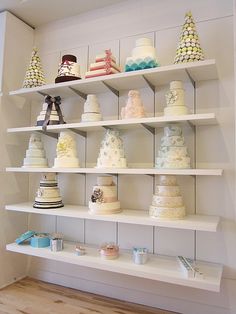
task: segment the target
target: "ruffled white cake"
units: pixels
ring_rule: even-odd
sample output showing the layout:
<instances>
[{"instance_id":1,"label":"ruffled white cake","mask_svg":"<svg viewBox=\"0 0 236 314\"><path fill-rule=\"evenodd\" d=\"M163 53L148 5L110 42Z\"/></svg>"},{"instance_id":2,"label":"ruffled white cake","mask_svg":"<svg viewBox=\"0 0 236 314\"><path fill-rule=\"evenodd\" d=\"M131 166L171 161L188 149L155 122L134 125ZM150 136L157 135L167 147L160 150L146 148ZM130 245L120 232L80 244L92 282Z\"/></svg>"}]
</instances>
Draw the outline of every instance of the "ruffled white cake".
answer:
<instances>
[{"instance_id":1,"label":"ruffled white cake","mask_svg":"<svg viewBox=\"0 0 236 314\"><path fill-rule=\"evenodd\" d=\"M100 112L100 107L96 95L90 94L86 96L88 97L87 98L86 101L84 105L84 112L81 117L81 121L84 122L91 122L98 121L102 120L102 116Z\"/></svg>"},{"instance_id":2,"label":"ruffled white cake","mask_svg":"<svg viewBox=\"0 0 236 314\"><path fill-rule=\"evenodd\" d=\"M128 71L140 70L142 69L153 68L159 66L158 61L157 63L156 49L153 47L152 42L150 38L141 38L137 40L136 41L136 46L132 51L132 56L127 58L126 60L125 69L126 73Z\"/></svg>"},{"instance_id":3,"label":"ruffled white cake","mask_svg":"<svg viewBox=\"0 0 236 314\"><path fill-rule=\"evenodd\" d=\"M120 205L120 203L117 198L117 188L113 182L113 181L111 176L101 176L97 178L97 185L93 187L93 193L91 197L91 201L89 201L89 210L91 214L112 214L116 213L121 212Z\"/></svg>"},{"instance_id":4,"label":"ruffled white cake","mask_svg":"<svg viewBox=\"0 0 236 314\"><path fill-rule=\"evenodd\" d=\"M137 118L141 118L146 116L145 111L145 109L142 102L140 94L138 90L130 90L128 94L128 99L126 105L126 106L121 109L121 118L124 119Z\"/></svg>"},{"instance_id":5,"label":"ruffled white cake","mask_svg":"<svg viewBox=\"0 0 236 314\"><path fill-rule=\"evenodd\" d=\"M172 81L170 84L170 90L166 95L167 108L166 106L164 109L164 115L168 116L177 115L184 115L188 114L188 109L185 105L185 93L183 87L183 85L181 81Z\"/></svg>"},{"instance_id":6,"label":"ruffled white cake","mask_svg":"<svg viewBox=\"0 0 236 314\"><path fill-rule=\"evenodd\" d=\"M23 167L48 167L48 164L44 148L43 147L43 143L42 143L40 134L36 133L32 133L30 137L28 149L26 151L26 156L24 159L22 168Z\"/></svg>"},{"instance_id":7,"label":"ruffled white cake","mask_svg":"<svg viewBox=\"0 0 236 314\"><path fill-rule=\"evenodd\" d=\"M42 179L40 181L40 186L36 194L35 201L33 207L38 208L46 208L44 209L51 208L59 208L64 206L62 202L62 200L58 186L55 173L46 173L42 175Z\"/></svg>"},{"instance_id":8,"label":"ruffled white cake","mask_svg":"<svg viewBox=\"0 0 236 314\"><path fill-rule=\"evenodd\" d=\"M155 167L158 168L174 169L183 168L190 168L190 157L188 156L188 152L186 147L181 127L176 124L171 124L164 128L164 137L161 138L161 144L158 153L158 157L156 158L156 162Z\"/></svg>"},{"instance_id":9,"label":"ruffled white cake","mask_svg":"<svg viewBox=\"0 0 236 314\"><path fill-rule=\"evenodd\" d=\"M57 168L75 167L79 167L79 160L77 156L76 141L73 133L69 131L62 131L60 134L57 145L57 156L54 161L54 167Z\"/></svg>"},{"instance_id":10,"label":"ruffled white cake","mask_svg":"<svg viewBox=\"0 0 236 314\"><path fill-rule=\"evenodd\" d=\"M153 195L152 204L149 209L149 213L151 217L162 219L182 219L185 215L185 208L181 194L180 188L177 184L176 176L160 176L158 185L156 187L155 194Z\"/></svg>"},{"instance_id":11,"label":"ruffled white cake","mask_svg":"<svg viewBox=\"0 0 236 314\"><path fill-rule=\"evenodd\" d=\"M101 144L100 149L99 155L97 159L97 167L100 168L126 168L127 164L124 151L123 142L119 135L119 131L117 130L112 129L108 129L105 134L105 136Z\"/></svg>"}]
</instances>

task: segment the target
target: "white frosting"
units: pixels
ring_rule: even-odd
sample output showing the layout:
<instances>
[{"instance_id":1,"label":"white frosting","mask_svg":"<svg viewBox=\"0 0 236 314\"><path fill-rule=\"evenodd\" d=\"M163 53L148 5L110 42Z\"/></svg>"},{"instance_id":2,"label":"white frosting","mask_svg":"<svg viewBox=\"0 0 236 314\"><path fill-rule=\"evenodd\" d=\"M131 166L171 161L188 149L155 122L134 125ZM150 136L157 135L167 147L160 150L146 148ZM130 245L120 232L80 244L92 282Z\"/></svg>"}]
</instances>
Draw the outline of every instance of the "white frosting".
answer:
<instances>
[{"instance_id":1,"label":"white frosting","mask_svg":"<svg viewBox=\"0 0 236 314\"><path fill-rule=\"evenodd\" d=\"M48 165L45 152L43 148L43 144L42 144L40 135L37 133L32 133L30 137L29 143L29 147L26 151L26 156L24 159L23 163L23 167L48 167Z\"/></svg>"},{"instance_id":2,"label":"white frosting","mask_svg":"<svg viewBox=\"0 0 236 314\"><path fill-rule=\"evenodd\" d=\"M172 169L189 169L190 167L190 158L188 157L178 157L169 159L165 158L157 157L156 160L156 166L157 168Z\"/></svg>"},{"instance_id":3,"label":"white frosting","mask_svg":"<svg viewBox=\"0 0 236 314\"><path fill-rule=\"evenodd\" d=\"M126 106L121 109L121 118L124 119L137 118L141 118L146 116L145 111L141 98L139 91L135 90L130 90L128 94L128 102L127 100Z\"/></svg>"},{"instance_id":4,"label":"white frosting","mask_svg":"<svg viewBox=\"0 0 236 314\"><path fill-rule=\"evenodd\" d=\"M58 77L65 76L69 76L80 77L80 67L78 63L70 61L69 61L59 64L58 75Z\"/></svg>"},{"instance_id":5,"label":"white frosting","mask_svg":"<svg viewBox=\"0 0 236 314\"><path fill-rule=\"evenodd\" d=\"M161 219L183 219L185 215L185 207L172 208L168 207L160 207L150 206L149 213L151 217Z\"/></svg>"},{"instance_id":6,"label":"white frosting","mask_svg":"<svg viewBox=\"0 0 236 314\"><path fill-rule=\"evenodd\" d=\"M100 108L96 95L90 94L91 95L87 95L87 99L84 105L84 112L81 117L82 122L88 122L99 121L103 118L102 117L100 113Z\"/></svg>"},{"instance_id":7,"label":"white frosting","mask_svg":"<svg viewBox=\"0 0 236 314\"><path fill-rule=\"evenodd\" d=\"M176 124L169 124L168 126L164 127L164 136L168 137L173 136L182 136L182 130L180 126Z\"/></svg>"},{"instance_id":8,"label":"white frosting","mask_svg":"<svg viewBox=\"0 0 236 314\"><path fill-rule=\"evenodd\" d=\"M156 53L156 49L153 47L151 39L147 38L141 38L137 40L136 41L136 46L132 51L132 58L141 58L149 56L155 59L157 58Z\"/></svg>"},{"instance_id":9,"label":"white frosting","mask_svg":"<svg viewBox=\"0 0 236 314\"><path fill-rule=\"evenodd\" d=\"M160 175L158 179L160 185L164 186L168 185L166 186L173 186L177 185L177 181L175 176L169 175Z\"/></svg>"},{"instance_id":10,"label":"white frosting","mask_svg":"<svg viewBox=\"0 0 236 314\"><path fill-rule=\"evenodd\" d=\"M169 115L183 115L188 114L188 109L185 105L185 95L182 83L181 81L172 81L170 84L170 90L166 95L166 100L167 106L164 110L164 114L168 116Z\"/></svg>"},{"instance_id":11,"label":"white frosting","mask_svg":"<svg viewBox=\"0 0 236 314\"><path fill-rule=\"evenodd\" d=\"M90 122L101 121L102 119L102 115L99 113L85 113L81 115L81 121L84 122Z\"/></svg>"},{"instance_id":12,"label":"white frosting","mask_svg":"<svg viewBox=\"0 0 236 314\"><path fill-rule=\"evenodd\" d=\"M102 61L98 62L92 63L91 62L89 70L92 71L94 71L100 69L104 69L106 66L106 61ZM120 72L121 71L120 68L116 65L117 64L111 61L110 64L111 67Z\"/></svg>"},{"instance_id":13,"label":"white frosting","mask_svg":"<svg viewBox=\"0 0 236 314\"><path fill-rule=\"evenodd\" d=\"M159 157L162 157L167 159L167 160L185 157L187 157L187 147L185 146L161 146L159 150Z\"/></svg>"},{"instance_id":14,"label":"white frosting","mask_svg":"<svg viewBox=\"0 0 236 314\"><path fill-rule=\"evenodd\" d=\"M185 106L172 106L168 107L165 107L164 110L164 115L168 116L177 115L187 115L188 113L188 108Z\"/></svg>"},{"instance_id":15,"label":"white frosting","mask_svg":"<svg viewBox=\"0 0 236 314\"><path fill-rule=\"evenodd\" d=\"M37 192L37 194L36 201L37 199L46 198L44 199L49 198L58 198L60 195L59 188L53 187L54 188L45 187L47 188L40 187Z\"/></svg>"},{"instance_id":16,"label":"white frosting","mask_svg":"<svg viewBox=\"0 0 236 314\"><path fill-rule=\"evenodd\" d=\"M57 156L54 161L54 167L79 167L79 160L77 156L76 145L75 139L73 133L69 131L64 131L60 133L60 134L57 145Z\"/></svg>"},{"instance_id":17,"label":"white frosting","mask_svg":"<svg viewBox=\"0 0 236 314\"><path fill-rule=\"evenodd\" d=\"M169 197L171 196L172 197L180 196L181 194L180 187L178 185L172 186L157 185L155 188L155 194L160 196Z\"/></svg>"},{"instance_id":18,"label":"white frosting","mask_svg":"<svg viewBox=\"0 0 236 314\"><path fill-rule=\"evenodd\" d=\"M100 189L103 193L103 199L104 203L106 203L113 202L117 200L117 187L113 185L105 186L96 185L93 187L93 191L97 190L95 189Z\"/></svg>"},{"instance_id":19,"label":"white frosting","mask_svg":"<svg viewBox=\"0 0 236 314\"><path fill-rule=\"evenodd\" d=\"M95 70L91 71L87 71L85 74L85 76L86 78L100 76L104 75L111 74L119 73L121 71L116 70L116 69L112 67L108 70L104 69Z\"/></svg>"},{"instance_id":20,"label":"white frosting","mask_svg":"<svg viewBox=\"0 0 236 314\"><path fill-rule=\"evenodd\" d=\"M174 207L179 207L183 206L183 201L182 196L165 196L153 195L153 199L152 204L154 206L169 207L173 208Z\"/></svg>"},{"instance_id":21,"label":"white frosting","mask_svg":"<svg viewBox=\"0 0 236 314\"><path fill-rule=\"evenodd\" d=\"M97 182L98 186L107 186L112 185L113 180L112 176L101 176L97 177Z\"/></svg>"},{"instance_id":22,"label":"white frosting","mask_svg":"<svg viewBox=\"0 0 236 314\"><path fill-rule=\"evenodd\" d=\"M180 146L180 147L185 145L185 142L183 137L181 136L167 136L169 137L165 136L167 137L162 137L161 140L161 146L173 146L177 147Z\"/></svg>"},{"instance_id":23,"label":"white frosting","mask_svg":"<svg viewBox=\"0 0 236 314\"><path fill-rule=\"evenodd\" d=\"M120 203L119 201L108 203L96 203L89 201L89 212L92 214L111 214L118 213L122 211L120 208Z\"/></svg>"}]
</instances>

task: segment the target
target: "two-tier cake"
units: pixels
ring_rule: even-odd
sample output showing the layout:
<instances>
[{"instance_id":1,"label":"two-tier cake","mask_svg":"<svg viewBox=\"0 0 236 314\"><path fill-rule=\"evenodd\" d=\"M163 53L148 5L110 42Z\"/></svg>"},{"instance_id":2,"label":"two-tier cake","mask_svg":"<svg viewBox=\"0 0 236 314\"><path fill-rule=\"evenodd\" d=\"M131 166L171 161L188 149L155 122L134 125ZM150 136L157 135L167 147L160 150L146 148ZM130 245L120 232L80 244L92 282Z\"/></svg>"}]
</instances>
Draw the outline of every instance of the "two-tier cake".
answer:
<instances>
[{"instance_id":1,"label":"two-tier cake","mask_svg":"<svg viewBox=\"0 0 236 314\"><path fill-rule=\"evenodd\" d=\"M181 194L180 188L177 183L176 176L164 175L159 177L159 182L156 186L155 193L152 200L152 205L150 206L149 213L151 217L162 219L182 219L185 215L185 208Z\"/></svg>"},{"instance_id":2,"label":"two-tier cake","mask_svg":"<svg viewBox=\"0 0 236 314\"><path fill-rule=\"evenodd\" d=\"M121 211L120 207L120 203L117 198L117 188L112 179L112 176L99 176L97 179L97 183L98 184L93 187L93 192L91 198L89 202L89 210L91 214L112 214L117 213Z\"/></svg>"},{"instance_id":3,"label":"two-tier cake","mask_svg":"<svg viewBox=\"0 0 236 314\"><path fill-rule=\"evenodd\" d=\"M119 66L118 66L116 62L116 58L113 55L110 49L106 49L104 53L95 57L95 62L90 64L89 71L88 70L85 74L85 78L88 78L100 76L113 74L121 72L121 70Z\"/></svg>"},{"instance_id":4,"label":"two-tier cake","mask_svg":"<svg viewBox=\"0 0 236 314\"><path fill-rule=\"evenodd\" d=\"M183 85L181 81L172 81L170 84L170 89L168 93L166 95L166 99L167 105L164 109L164 115L168 116L177 115L184 115L188 114L188 109L185 104L185 93L183 87Z\"/></svg>"},{"instance_id":5,"label":"two-tier cake","mask_svg":"<svg viewBox=\"0 0 236 314\"><path fill-rule=\"evenodd\" d=\"M157 67L160 65L157 61L156 49L153 47L152 42L150 38L141 38L137 40L136 41L136 46L132 51L132 56L127 58L126 60L125 67L125 72L139 70Z\"/></svg>"},{"instance_id":6,"label":"two-tier cake","mask_svg":"<svg viewBox=\"0 0 236 314\"><path fill-rule=\"evenodd\" d=\"M91 122L98 121L102 120L102 116L100 112L100 106L97 98L96 95L92 94L88 94L87 97L86 101L84 105L84 112L81 117L81 121L84 122Z\"/></svg>"},{"instance_id":7,"label":"two-tier cake","mask_svg":"<svg viewBox=\"0 0 236 314\"><path fill-rule=\"evenodd\" d=\"M125 156L123 142L119 134L118 130L111 129L107 129L105 136L101 143L99 155L97 159L97 167L100 168L126 168L127 164Z\"/></svg>"},{"instance_id":8,"label":"two-tier cake","mask_svg":"<svg viewBox=\"0 0 236 314\"><path fill-rule=\"evenodd\" d=\"M55 80L55 83L65 82L68 81L81 79L80 72L80 67L78 63L77 64L77 60L76 56L72 55L65 55L62 57L62 61L58 69L58 74Z\"/></svg>"},{"instance_id":9,"label":"two-tier cake","mask_svg":"<svg viewBox=\"0 0 236 314\"><path fill-rule=\"evenodd\" d=\"M26 151L26 156L24 159L22 168L23 167L48 167L48 164L45 151L43 147L43 143L42 143L40 134L36 133L32 133L30 137L28 148Z\"/></svg>"},{"instance_id":10,"label":"two-tier cake","mask_svg":"<svg viewBox=\"0 0 236 314\"><path fill-rule=\"evenodd\" d=\"M188 155L187 147L186 147L184 138L182 134L182 128L177 124L170 124L164 128L164 135L161 139L161 144L158 152L158 156L156 160L155 168L167 168L171 169L186 168L190 168L190 158Z\"/></svg>"},{"instance_id":11,"label":"two-tier cake","mask_svg":"<svg viewBox=\"0 0 236 314\"><path fill-rule=\"evenodd\" d=\"M140 94L138 90L130 90L128 93L128 99L126 105L126 106L121 109L121 118L123 119L138 118L142 118L146 116L145 111Z\"/></svg>"},{"instance_id":12,"label":"two-tier cake","mask_svg":"<svg viewBox=\"0 0 236 314\"><path fill-rule=\"evenodd\" d=\"M43 173L40 182L40 186L36 194L35 201L33 207L38 208L42 208L46 209L51 208L59 208L64 206L62 202L62 199L60 195L60 190L59 190L56 178L56 174L54 173Z\"/></svg>"},{"instance_id":13,"label":"two-tier cake","mask_svg":"<svg viewBox=\"0 0 236 314\"><path fill-rule=\"evenodd\" d=\"M74 135L71 131L61 131L60 134L58 141L56 150L57 152L57 156L54 161L54 166L55 168L74 167L79 167L79 160L77 156L77 152L76 143Z\"/></svg>"}]
</instances>

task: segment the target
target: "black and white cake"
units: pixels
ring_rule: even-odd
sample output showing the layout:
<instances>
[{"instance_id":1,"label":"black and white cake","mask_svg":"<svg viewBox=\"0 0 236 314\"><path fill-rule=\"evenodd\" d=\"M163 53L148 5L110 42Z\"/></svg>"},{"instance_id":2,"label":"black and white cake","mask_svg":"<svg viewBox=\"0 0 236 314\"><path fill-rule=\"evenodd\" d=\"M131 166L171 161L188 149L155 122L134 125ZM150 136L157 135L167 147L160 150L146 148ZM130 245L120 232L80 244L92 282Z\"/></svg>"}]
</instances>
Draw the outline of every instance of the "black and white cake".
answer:
<instances>
[{"instance_id":1,"label":"black and white cake","mask_svg":"<svg viewBox=\"0 0 236 314\"><path fill-rule=\"evenodd\" d=\"M35 201L33 207L36 208L42 208L46 209L53 208L59 208L64 206L62 202L62 199L60 195L60 192L56 178L56 174L54 173L44 173L41 180L40 181L40 186L36 194Z\"/></svg>"}]
</instances>

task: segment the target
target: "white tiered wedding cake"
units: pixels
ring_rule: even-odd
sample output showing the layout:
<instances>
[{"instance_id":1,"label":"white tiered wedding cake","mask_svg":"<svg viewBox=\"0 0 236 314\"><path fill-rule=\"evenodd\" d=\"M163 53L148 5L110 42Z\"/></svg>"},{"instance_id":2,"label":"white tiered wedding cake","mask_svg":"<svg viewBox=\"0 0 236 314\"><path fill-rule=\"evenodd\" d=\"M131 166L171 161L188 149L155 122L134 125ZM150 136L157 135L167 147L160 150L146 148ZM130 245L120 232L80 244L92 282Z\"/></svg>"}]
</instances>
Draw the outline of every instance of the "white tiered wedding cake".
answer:
<instances>
[{"instance_id":1,"label":"white tiered wedding cake","mask_svg":"<svg viewBox=\"0 0 236 314\"><path fill-rule=\"evenodd\" d=\"M158 152L158 156L156 160L155 168L167 168L171 169L186 168L190 168L190 158L188 155L187 147L185 146L185 142L184 138L182 134L182 130L180 126L176 124L171 124L164 128L164 135L161 139L161 144Z\"/></svg>"},{"instance_id":2,"label":"white tiered wedding cake","mask_svg":"<svg viewBox=\"0 0 236 314\"><path fill-rule=\"evenodd\" d=\"M156 186L155 193L152 200L152 204L150 207L149 212L150 216L155 218L166 219L182 219L185 215L185 208L181 194L180 188L177 183L176 177L174 176L162 175L164 176L160 176L158 185Z\"/></svg>"},{"instance_id":3,"label":"white tiered wedding cake","mask_svg":"<svg viewBox=\"0 0 236 314\"><path fill-rule=\"evenodd\" d=\"M88 97L87 98L86 101L84 105L84 112L81 117L81 121L84 122L89 122L98 121L102 120L102 116L100 112L100 107L96 95L90 94L86 96Z\"/></svg>"},{"instance_id":4,"label":"white tiered wedding cake","mask_svg":"<svg viewBox=\"0 0 236 314\"><path fill-rule=\"evenodd\" d=\"M93 193L91 197L91 201L89 201L89 210L91 214L112 214L117 213L121 211L120 207L120 203L117 199L117 188L113 182L112 177L113 176L101 176L97 178L97 183L98 184L93 187Z\"/></svg>"},{"instance_id":5,"label":"white tiered wedding cake","mask_svg":"<svg viewBox=\"0 0 236 314\"><path fill-rule=\"evenodd\" d=\"M166 95L167 108L166 106L164 109L164 113L166 116L179 115L184 115L188 114L188 109L185 105L185 93L183 87L183 85L181 81L172 81L170 84L170 90Z\"/></svg>"},{"instance_id":6,"label":"white tiered wedding cake","mask_svg":"<svg viewBox=\"0 0 236 314\"><path fill-rule=\"evenodd\" d=\"M62 199L60 195L60 190L59 190L56 178L56 174L54 173L46 173L42 175L42 179L40 181L40 186L36 194L35 201L33 207L36 208L42 208L46 209L51 208L59 208L64 206L62 202Z\"/></svg>"},{"instance_id":7,"label":"white tiered wedding cake","mask_svg":"<svg viewBox=\"0 0 236 314\"><path fill-rule=\"evenodd\" d=\"M63 167L61 168L68 167L79 167L79 160L77 156L76 142L74 136L74 134L70 131L62 131L60 134L57 145L57 156L54 161L54 167L56 168Z\"/></svg>"},{"instance_id":8,"label":"white tiered wedding cake","mask_svg":"<svg viewBox=\"0 0 236 314\"><path fill-rule=\"evenodd\" d=\"M127 164L124 151L123 142L119 135L119 131L117 130L112 129L108 129L105 134L105 136L101 144L100 149L99 155L97 159L97 167L100 168L126 168Z\"/></svg>"},{"instance_id":9,"label":"white tiered wedding cake","mask_svg":"<svg viewBox=\"0 0 236 314\"><path fill-rule=\"evenodd\" d=\"M43 147L43 143L42 143L40 134L36 133L32 133L30 137L28 149L26 151L26 156L24 159L22 168L23 167L48 167L48 164L44 148Z\"/></svg>"},{"instance_id":10,"label":"white tiered wedding cake","mask_svg":"<svg viewBox=\"0 0 236 314\"><path fill-rule=\"evenodd\" d=\"M130 90L128 94L128 99L126 105L126 106L121 109L121 118L124 119L137 118L141 118L146 116L145 111L145 109L142 102L140 94L138 90Z\"/></svg>"}]
</instances>

